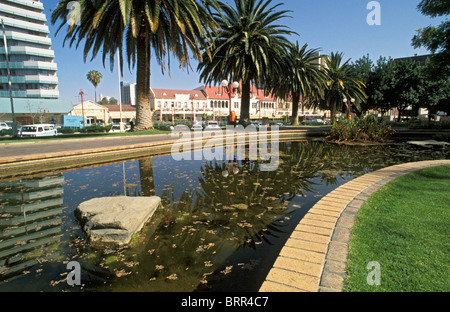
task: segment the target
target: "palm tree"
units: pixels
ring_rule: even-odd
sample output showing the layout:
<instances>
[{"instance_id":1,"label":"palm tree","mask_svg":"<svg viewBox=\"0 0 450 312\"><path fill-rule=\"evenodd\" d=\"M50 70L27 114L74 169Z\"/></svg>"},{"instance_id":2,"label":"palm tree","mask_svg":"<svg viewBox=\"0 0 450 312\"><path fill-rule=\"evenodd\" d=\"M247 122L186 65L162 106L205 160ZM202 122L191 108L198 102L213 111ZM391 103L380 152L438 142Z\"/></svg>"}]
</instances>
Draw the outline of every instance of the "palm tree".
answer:
<instances>
[{"instance_id":1,"label":"palm tree","mask_svg":"<svg viewBox=\"0 0 450 312\"><path fill-rule=\"evenodd\" d=\"M202 58L201 49L211 36L211 32L216 28L211 13L211 7L217 8L216 0L161 0L157 1L149 0L79 0L80 8L79 23L73 23L68 27L64 42L69 41L70 46L84 44L84 62L91 52L93 60L101 51L103 59L103 66L109 56L111 71L114 67L116 53L118 53L121 68L123 65L123 53L125 49L130 70L136 66L136 107L137 113L135 130L152 129L152 113L150 107L150 70L151 48L153 48L155 56L163 72L165 71L167 54L171 51L174 58L179 60L179 66L190 67L189 52L195 58ZM58 31L66 24L71 0L61 0L51 15L53 24L60 20L61 24ZM170 56L167 61L170 74Z\"/></svg>"},{"instance_id":2,"label":"palm tree","mask_svg":"<svg viewBox=\"0 0 450 312\"><path fill-rule=\"evenodd\" d=\"M343 53L332 53L326 58L325 67L325 72L327 76L327 81L323 96L320 105L322 109L326 109L331 111L331 123L333 124L335 121L337 110L342 111L344 99L356 99L354 104L359 111L360 109L360 103L365 102L367 98L365 91L365 86L358 75L354 68L350 63L350 59L343 63Z\"/></svg>"},{"instance_id":3,"label":"palm tree","mask_svg":"<svg viewBox=\"0 0 450 312\"><path fill-rule=\"evenodd\" d=\"M92 83L95 89L95 101L97 104L97 88L100 83L100 82L103 77L101 73L95 70L91 70L87 75L87 79Z\"/></svg>"},{"instance_id":4,"label":"palm tree","mask_svg":"<svg viewBox=\"0 0 450 312\"><path fill-rule=\"evenodd\" d=\"M250 95L252 82L258 87L267 85L270 80L282 73L281 58L286 52L290 42L283 36L293 34L286 27L275 24L282 18L287 17L288 11L276 11L281 4L268 8L272 0L234 0L235 8L228 4L220 3L221 13L213 14L219 28L219 32L210 48L211 58L204 56L198 67L200 74L200 80L208 84L214 83L218 84L225 79L232 81L242 81L242 100L240 118L240 123L247 124L250 118Z\"/></svg>"},{"instance_id":5,"label":"palm tree","mask_svg":"<svg viewBox=\"0 0 450 312\"><path fill-rule=\"evenodd\" d=\"M309 45L305 44L301 48L298 42L289 46L289 52L284 57L283 63L285 67L284 75L280 76L278 80L274 81L275 85L272 87L280 98L285 98L292 97L293 106L292 107L292 125L298 125L298 114L300 101L302 101L302 111L304 107L304 100L313 97L313 95L321 95L326 84L326 76L321 64L322 55L321 57L318 49L307 49Z\"/></svg>"}]
</instances>

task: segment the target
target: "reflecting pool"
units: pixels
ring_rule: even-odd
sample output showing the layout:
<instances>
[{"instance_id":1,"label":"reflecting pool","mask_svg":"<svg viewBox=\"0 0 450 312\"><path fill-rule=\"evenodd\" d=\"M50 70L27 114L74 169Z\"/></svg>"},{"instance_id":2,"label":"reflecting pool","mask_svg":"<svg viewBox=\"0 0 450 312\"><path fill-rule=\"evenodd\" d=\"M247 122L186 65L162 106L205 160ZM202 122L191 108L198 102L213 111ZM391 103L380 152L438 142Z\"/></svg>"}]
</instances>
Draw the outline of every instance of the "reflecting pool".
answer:
<instances>
[{"instance_id":1,"label":"reflecting pool","mask_svg":"<svg viewBox=\"0 0 450 312\"><path fill-rule=\"evenodd\" d=\"M450 150L414 148L404 143L372 147L353 147L332 145L314 141L280 142L280 162L277 171L260 172L258 161L227 162L223 161L176 161L170 156L152 157L71 170L0 179L0 291L257 291L261 285L284 244L300 220L321 197L344 183L364 174L391 165L413 161L450 158ZM105 245L100 248L88 245L73 212L80 203L93 198L109 196L124 196L161 196L162 204L140 233L125 247ZM69 286L67 280L71 270L66 264L76 260L81 266L81 286Z\"/></svg>"}]
</instances>

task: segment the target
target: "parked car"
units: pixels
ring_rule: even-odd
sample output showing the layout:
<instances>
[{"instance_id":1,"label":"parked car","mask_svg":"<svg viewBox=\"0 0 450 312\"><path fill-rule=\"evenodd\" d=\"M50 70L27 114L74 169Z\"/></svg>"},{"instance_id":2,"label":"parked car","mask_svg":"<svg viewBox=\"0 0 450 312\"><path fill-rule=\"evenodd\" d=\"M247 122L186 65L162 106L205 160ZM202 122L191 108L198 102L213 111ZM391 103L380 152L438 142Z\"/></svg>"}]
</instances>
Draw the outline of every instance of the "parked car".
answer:
<instances>
[{"instance_id":1,"label":"parked car","mask_svg":"<svg viewBox=\"0 0 450 312\"><path fill-rule=\"evenodd\" d=\"M173 131L178 132L190 131L188 126L187 126L183 124L180 124L175 126Z\"/></svg>"},{"instance_id":2,"label":"parked car","mask_svg":"<svg viewBox=\"0 0 450 312\"><path fill-rule=\"evenodd\" d=\"M309 125L307 124L312 125L320 125L324 124L324 121L321 119L315 119L313 120L308 120L304 123L306 124Z\"/></svg>"},{"instance_id":3,"label":"parked car","mask_svg":"<svg viewBox=\"0 0 450 312\"><path fill-rule=\"evenodd\" d=\"M120 129L120 125L118 124L113 124L110 129L109 133L116 133L121 132ZM123 131L126 132L130 131L130 127L129 129L124 123L122 126Z\"/></svg>"},{"instance_id":4,"label":"parked car","mask_svg":"<svg viewBox=\"0 0 450 312\"><path fill-rule=\"evenodd\" d=\"M30 125L22 126L20 130L19 135L21 137L42 137L53 136L57 136L57 130L53 124L33 124L35 125Z\"/></svg>"},{"instance_id":5,"label":"parked car","mask_svg":"<svg viewBox=\"0 0 450 312\"><path fill-rule=\"evenodd\" d=\"M196 131L202 131L203 129L202 125L200 124L194 124L191 128L191 130Z\"/></svg>"},{"instance_id":6,"label":"parked car","mask_svg":"<svg viewBox=\"0 0 450 312\"><path fill-rule=\"evenodd\" d=\"M0 131L3 130L9 130L12 128L5 122L0 122Z\"/></svg>"},{"instance_id":7,"label":"parked car","mask_svg":"<svg viewBox=\"0 0 450 312\"><path fill-rule=\"evenodd\" d=\"M205 132L207 130L221 130L221 128L219 126L217 121L207 121L205 128Z\"/></svg>"}]
</instances>

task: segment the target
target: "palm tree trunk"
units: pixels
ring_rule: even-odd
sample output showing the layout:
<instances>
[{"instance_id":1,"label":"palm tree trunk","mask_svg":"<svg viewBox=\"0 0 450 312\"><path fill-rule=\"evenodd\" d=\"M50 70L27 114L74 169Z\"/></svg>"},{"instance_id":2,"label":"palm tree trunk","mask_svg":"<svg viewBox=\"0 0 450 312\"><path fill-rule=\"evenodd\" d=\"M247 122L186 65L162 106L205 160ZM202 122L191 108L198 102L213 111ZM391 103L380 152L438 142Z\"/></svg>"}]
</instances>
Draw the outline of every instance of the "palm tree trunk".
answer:
<instances>
[{"instance_id":1,"label":"palm tree trunk","mask_svg":"<svg viewBox=\"0 0 450 312\"><path fill-rule=\"evenodd\" d=\"M250 81L243 81L242 86L242 99L241 106L240 119L239 124L246 126L251 123L250 122L250 98L251 88Z\"/></svg>"},{"instance_id":2,"label":"palm tree trunk","mask_svg":"<svg viewBox=\"0 0 450 312\"><path fill-rule=\"evenodd\" d=\"M293 101L291 123L293 125L298 125L298 114L299 108L300 96L298 95L294 95L293 97Z\"/></svg>"},{"instance_id":3,"label":"palm tree trunk","mask_svg":"<svg viewBox=\"0 0 450 312\"><path fill-rule=\"evenodd\" d=\"M138 37L137 44L137 69L136 92L136 124L134 128L135 131L153 129L152 116L153 115L150 108L150 47L148 38L145 32L145 28L141 28L141 33Z\"/></svg>"},{"instance_id":4,"label":"palm tree trunk","mask_svg":"<svg viewBox=\"0 0 450 312\"><path fill-rule=\"evenodd\" d=\"M336 120L336 99L333 99L331 105L331 124L334 124Z\"/></svg>"},{"instance_id":5,"label":"palm tree trunk","mask_svg":"<svg viewBox=\"0 0 450 312\"><path fill-rule=\"evenodd\" d=\"M95 103L99 103L97 101L97 87L95 87Z\"/></svg>"}]
</instances>

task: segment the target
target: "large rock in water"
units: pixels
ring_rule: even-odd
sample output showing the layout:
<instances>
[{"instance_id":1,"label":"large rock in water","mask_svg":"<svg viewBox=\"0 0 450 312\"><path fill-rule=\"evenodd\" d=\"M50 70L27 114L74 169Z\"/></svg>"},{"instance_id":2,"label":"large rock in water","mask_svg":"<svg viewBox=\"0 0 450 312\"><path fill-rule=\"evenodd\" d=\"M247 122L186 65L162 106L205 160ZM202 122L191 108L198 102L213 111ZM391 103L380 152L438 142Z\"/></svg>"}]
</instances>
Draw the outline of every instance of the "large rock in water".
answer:
<instances>
[{"instance_id":1,"label":"large rock in water","mask_svg":"<svg viewBox=\"0 0 450 312\"><path fill-rule=\"evenodd\" d=\"M75 213L79 220L85 233L92 242L116 243L120 245L129 243L133 234L140 231L149 218L154 214L160 203L161 199L157 196L149 197L133 197L121 196L119 197L105 197L92 199L82 203L77 208Z\"/></svg>"}]
</instances>

